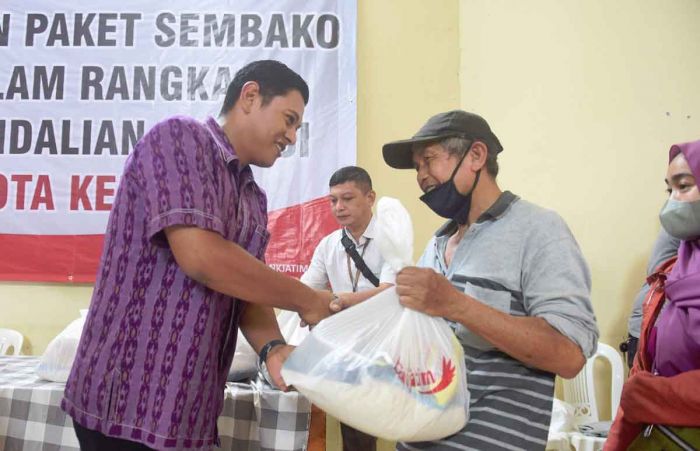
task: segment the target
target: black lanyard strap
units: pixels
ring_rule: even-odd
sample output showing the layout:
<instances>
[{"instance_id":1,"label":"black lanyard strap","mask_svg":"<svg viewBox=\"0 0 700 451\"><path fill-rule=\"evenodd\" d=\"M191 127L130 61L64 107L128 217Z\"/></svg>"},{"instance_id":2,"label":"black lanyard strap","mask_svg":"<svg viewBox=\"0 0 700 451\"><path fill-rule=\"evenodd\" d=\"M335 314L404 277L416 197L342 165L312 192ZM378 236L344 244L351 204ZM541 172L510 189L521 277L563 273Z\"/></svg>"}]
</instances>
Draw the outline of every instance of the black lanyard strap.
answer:
<instances>
[{"instance_id":1,"label":"black lanyard strap","mask_svg":"<svg viewBox=\"0 0 700 451\"><path fill-rule=\"evenodd\" d=\"M341 242L347 254L353 261L357 270L371 283L377 288L379 285L379 280L369 268L362 257L358 252L355 244L348 236L344 228L342 234ZM356 288L357 282L359 278L356 273L355 280L354 282L351 274L351 282L353 282L353 292ZM367 242L363 249L363 255L367 246Z\"/></svg>"}]
</instances>

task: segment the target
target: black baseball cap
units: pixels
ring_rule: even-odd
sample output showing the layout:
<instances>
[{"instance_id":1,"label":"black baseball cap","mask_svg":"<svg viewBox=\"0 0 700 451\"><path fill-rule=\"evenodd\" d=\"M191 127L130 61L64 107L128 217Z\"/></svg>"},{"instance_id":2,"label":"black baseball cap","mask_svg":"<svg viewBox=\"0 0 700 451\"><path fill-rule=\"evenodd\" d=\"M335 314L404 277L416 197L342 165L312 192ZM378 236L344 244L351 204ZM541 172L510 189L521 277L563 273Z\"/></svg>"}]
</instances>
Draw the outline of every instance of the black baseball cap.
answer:
<instances>
[{"instance_id":1,"label":"black baseball cap","mask_svg":"<svg viewBox=\"0 0 700 451\"><path fill-rule=\"evenodd\" d=\"M500 153L503 149L498 139L491 130L487 122L479 115L461 110L453 110L447 112L436 114L429 119L412 138L408 139L390 142L384 145L382 150L384 159L389 166L399 169L414 169L412 154L414 144L427 143L453 137L460 137L485 142L490 152Z\"/></svg>"}]
</instances>

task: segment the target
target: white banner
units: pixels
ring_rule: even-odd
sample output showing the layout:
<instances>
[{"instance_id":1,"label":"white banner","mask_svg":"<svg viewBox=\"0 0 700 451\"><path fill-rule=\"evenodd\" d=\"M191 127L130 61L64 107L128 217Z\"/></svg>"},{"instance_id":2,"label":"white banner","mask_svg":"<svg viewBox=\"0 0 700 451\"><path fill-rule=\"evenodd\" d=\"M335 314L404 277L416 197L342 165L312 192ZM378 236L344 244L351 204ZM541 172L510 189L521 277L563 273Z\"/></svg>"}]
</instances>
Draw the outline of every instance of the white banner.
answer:
<instances>
[{"instance_id":1,"label":"white banner","mask_svg":"<svg viewBox=\"0 0 700 451\"><path fill-rule=\"evenodd\" d=\"M310 99L296 146L290 147L271 169L255 169L256 177L268 194L270 211L291 207L328 195L328 178L338 168L356 162L356 2L351 0L257 0L144 2L132 0L89 2L67 2L55 0L5 0L0 15L0 235L94 235L103 233L125 159L139 138L157 122L178 113L201 119L218 115L229 83L238 69L256 59L278 59L299 73L310 86Z\"/></svg>"}]
</instances>

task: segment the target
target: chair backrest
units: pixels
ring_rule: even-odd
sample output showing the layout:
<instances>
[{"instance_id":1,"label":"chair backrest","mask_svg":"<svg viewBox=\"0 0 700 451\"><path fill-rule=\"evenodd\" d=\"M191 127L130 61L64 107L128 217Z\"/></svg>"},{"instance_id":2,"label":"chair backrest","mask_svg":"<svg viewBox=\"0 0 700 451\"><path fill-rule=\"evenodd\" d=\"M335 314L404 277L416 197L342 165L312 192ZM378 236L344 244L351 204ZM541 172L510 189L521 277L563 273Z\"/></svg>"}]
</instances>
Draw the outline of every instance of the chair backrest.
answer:
<instances>
[{"instance_id":1,"label":"chair backrest","mask_svg":"<svg viewBox=\"0 0 700 451\"><path fill-rule=\"evenodd\" d=\"M611 402L611 414L613 418L618 408L623 382L623 363L620 355L613 347L599 342L597 352L586 363L584 367L577 376L569 380L563 379L564 400L574 406L574 424L578 425L600 421L596 397L594 373L594 365L597 358L603 358L609 361L612 373L611 390L610 396Z\"/></svg>"},{"instance_id":2,"label":"chair backrest","mask_svg":"<svg viewBox=\"0 0 700 451\"><path fill-rule=\"evenodd\" d=\"M23 335L19 332L15 330L9 329L0 328L0 355L9 355L9 349L13 348L13 355L19 355L23 342Z\"/></svg>"}]
</instances>

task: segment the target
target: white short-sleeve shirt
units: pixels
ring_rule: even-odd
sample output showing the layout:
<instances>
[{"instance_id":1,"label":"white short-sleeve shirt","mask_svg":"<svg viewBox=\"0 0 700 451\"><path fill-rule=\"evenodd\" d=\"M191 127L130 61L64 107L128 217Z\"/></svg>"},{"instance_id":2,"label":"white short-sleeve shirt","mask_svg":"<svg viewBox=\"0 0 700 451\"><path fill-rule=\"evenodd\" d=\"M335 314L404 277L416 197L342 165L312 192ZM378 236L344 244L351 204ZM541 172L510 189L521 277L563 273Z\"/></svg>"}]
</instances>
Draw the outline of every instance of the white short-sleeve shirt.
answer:
<instances>
[{"instance_id":1,"label":"white short-sleeve shirt","mask_svg":"<svg viewBox=\"0 0 700 451\"><path fill-rule=\"evenodd\" d=\"M330 289L335 292L353 292L353 281L357 278L357 286L355 291L362 291L374 288L374 285L359 272L345 250L341 242L343 229L339 229L323 238L316 248L308 269L301 277L302 282L315 289ZM355 243L359 254L363 256L364 261L381 283L395 283L396 274L384 260L374 239L375 218L373 215L358 243L348 231L347 236Z\"/></svg>"}]
</instances>

